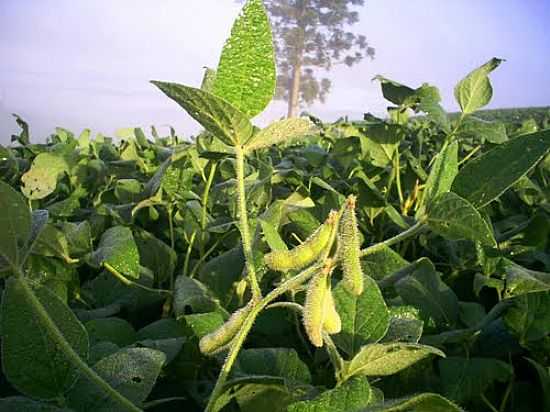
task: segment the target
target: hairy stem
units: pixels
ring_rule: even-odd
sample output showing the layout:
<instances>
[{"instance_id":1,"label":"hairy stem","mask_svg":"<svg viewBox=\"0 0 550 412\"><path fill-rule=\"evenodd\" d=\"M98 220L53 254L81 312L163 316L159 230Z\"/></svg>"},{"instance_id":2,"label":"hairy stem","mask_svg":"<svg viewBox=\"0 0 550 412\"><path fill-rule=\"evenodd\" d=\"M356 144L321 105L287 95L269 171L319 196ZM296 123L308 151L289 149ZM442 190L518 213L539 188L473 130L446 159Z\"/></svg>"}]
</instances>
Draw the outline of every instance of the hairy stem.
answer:
<instances>
[{"instance_id":1,"label":"hairy stem","mask_svg":"<svg viewBox=\"0 0 550 412\"><path fill-rule=\"evenodd\" d=\"M399 243L404 240L416 235L420 233L425 229L425 225L424 221L420 220L408 229L393 237L366 248L361 251L361 256L365 256L379 251L386 247Z\"/></svg>"},{"instance_id":2,"label":"hairy stem","mask_svg":"<svg viewBox=\"0 0 550 412\"><path fill-rule=\"evenodd\" d=\"M158 289L150 288L144 285L132 281L128 279L124 276L116 269L108 263L103 263L104 268L122 283L127 286L142 289L152 293L164 294L168 295L172 295L173 293L172 291L163 289Z\"/></svg>"},{"instance_id":3,"label":"hairy stem","mask_svg":"<svg viewBox=\"0 0 550 412\"><path fill-rule=\"evenodd\" d=\"M50 337L57 345L74 367L83 375L97 386L111 398L118 403L123 410L138 412L142 410L113 388L88 365L75 351L65 338L62 333L47 312L42 304L36 296L32 289L24 278L22 273L18 272L16 279L24 294L27 302L34 310L38 318L47 331Z\"/></svg>"},{"instance_id":4,"label":"hairy stem","mask_svg":"<svg viewBox=\"0 0 550 412\"><path fill-rule=\"evenodd\" d=\"M205 186L201 200L202 207L201 214L201 233L199 249L200 247L200 258L202 258L204 254L206 235L207 216L208 206L208 202L210 191L215 175L217 167L217 163L213 162L210 168L208 179Z\"/></svg>"},{"instance_id":5,"label":"hairy stem","mask_svg":"<svg viewBox=\"0 0 550 412\"><path fill-rule=\"evenodd\" d=\"M244 159L244 149L240 146L235 146L236 162L237 194L237 203L240 225L240 229L246 263L247 276L251 287L252 295L253 299L260 300L261 296L261 291L257 280L252 249L251 238L247 210L245 184L244 168L245 164Z\"/></svg>"},{"instance_id":6,"label":"hairy stem","mask_svg":"<svg viewBox=\"0 0 550 412\"><path fill-rule=\"evenodd\" d=\"M229 351L221 370L205 411L212 412L217 400L223 392L225 384L234 363L258 314L274 300L288 291L295 288L308 280L321 266L314 265L286 281L273 290L261 300L257 302L245 320L241 328L231 343Z\"/></svg>"}]
</instances>

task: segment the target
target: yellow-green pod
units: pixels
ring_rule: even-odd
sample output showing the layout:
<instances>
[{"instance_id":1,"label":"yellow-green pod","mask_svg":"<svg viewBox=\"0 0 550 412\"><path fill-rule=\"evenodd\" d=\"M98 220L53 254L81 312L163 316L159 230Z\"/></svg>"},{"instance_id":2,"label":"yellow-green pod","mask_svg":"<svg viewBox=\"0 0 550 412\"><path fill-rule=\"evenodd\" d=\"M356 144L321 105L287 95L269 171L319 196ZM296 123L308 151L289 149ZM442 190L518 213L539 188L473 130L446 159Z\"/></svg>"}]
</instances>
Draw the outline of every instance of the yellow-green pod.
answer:
<instances>
[{"instance_id":1,"label":"yellow-green pod","mask_svg":"<svg viewBox=\"0 0 550 412\"><path fill-rule=\"evenodd\" d=\"M317 347L323 347L323 341L322 333L325 327L325 323L329 312L332 314L331 310L327 307L327 297L331 295L330 280L330 276L333 269L332 263L329 263L309 281L303 312L303 320L305 331L312 344ZM331 328L333 328L334 318L330 318L329 323Z\"/></svg>"},{"instance_id":2,"label":"yellow-green pod","mask_svg":"<svg viewBox=\"0 0 550 412\"><path fill-rule=\"evenodd\" d=\"M277 271L286 272L290 270L298 270L308 266L316 261L324 250L329 246L332 236L333 230L338 220L336 212L331 212L326 220L306 241L292 249L287 251L286 250L274 251L264 256L264 262L270 268Z\"/></svg>"},{"instance_id":3,"label":"yellow-green pod","mask_svg":"<svg viewBox=\"0 0 550 412\"><path fill-rule=\"evenodd\" d=\"M343 280L345 289L357 296L362 294L364 286L363 273L360 260L360 238L355 213L356 198L353 195L348 197L340 222L339 229L339 252L342 264Z\"/></svg>"},{"instance_id":4,"label":"yellow-green pod","mask_svg":"<svg viewBox=\"0 0 550 412\"><path fill-rule=\"evenodd\" d=\"M339 333L342 327L341 320L336 308L333 296L330 289L325 298L325 308L326 312L324 321L323 325L323 329L330 335Z\"/></svg>"},{"instance_id":5,"label":"yellow-green pod","mask_svg":"<svg viewBox=\"0 0 550 412\"><path fill-rule=\"evenodd\" d=\"M199 347L202 354L209 355L214 355L228 344L230 343L240 329L253 306L252 301L245 306L234 312L226 322L215 331L202 337L199 342Z\"/></svg>"}]
</instances>

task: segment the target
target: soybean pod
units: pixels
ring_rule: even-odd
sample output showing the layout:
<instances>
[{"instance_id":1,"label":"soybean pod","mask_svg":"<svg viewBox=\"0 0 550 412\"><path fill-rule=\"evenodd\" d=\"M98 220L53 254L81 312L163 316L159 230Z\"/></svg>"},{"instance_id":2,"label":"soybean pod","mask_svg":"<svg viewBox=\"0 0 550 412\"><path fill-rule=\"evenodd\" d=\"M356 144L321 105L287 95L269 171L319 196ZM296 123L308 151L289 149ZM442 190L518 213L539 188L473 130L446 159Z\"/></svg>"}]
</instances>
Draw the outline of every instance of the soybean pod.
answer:
<instances>
[{"instance_id":1,"label":"soybean pod","mask_svg":"<svg viewBox=\"0 0 550 412\"><path fill-rule=\"evenodd\" d=\"M247 305L234 312L226 322L215 331L202 337L199 342L199 347L202 354L209 355L213 355L219 352L227 345L228 345L238 332L253 307L253 299Z\"/></svg>"},{"instance_id":2,"label":"soybean pod","mask_svg":"<svg viewBox=\"0 0 550 412\"><path fill-rule=\"evenodd\" d=\"M345 289L354 295L358 296L362 294L364 286L363 275L360 259L361 252L360 247L360 237L355 212L356 198L352 195L347 198L345 208L343 212L339 227L339 254L342 264L343 280Z\"/></svg>"},{"instance_id":3,"label":"soybean pod","mask_svg":"<svg viewBox=\"0 0 550 412\"><path fill-rule=\"evenodd\" d=\"M273 251L264 256L265 264L270 268L277 271L286 272L292 270L299 270L308 266L315 262L326 248L330 247L333 231L337 225L338 217L338 212L332 211L326 220L306 241L290 250Z\"/></svg>"}]
</instances>

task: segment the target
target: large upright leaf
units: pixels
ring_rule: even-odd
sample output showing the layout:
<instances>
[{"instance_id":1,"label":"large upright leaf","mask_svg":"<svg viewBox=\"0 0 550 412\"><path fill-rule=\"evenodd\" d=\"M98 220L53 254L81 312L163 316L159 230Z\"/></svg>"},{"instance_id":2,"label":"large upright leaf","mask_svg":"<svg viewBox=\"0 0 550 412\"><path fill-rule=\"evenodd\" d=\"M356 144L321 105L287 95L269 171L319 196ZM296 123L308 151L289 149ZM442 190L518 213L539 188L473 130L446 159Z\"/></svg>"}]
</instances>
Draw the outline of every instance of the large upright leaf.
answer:
<instances>
[{"instance_id":1,"label":"large upright leaf","mask_svg":"<svg viewBox=\"0 0 550 412\"><path fill-rule=\"evenodd\" d=\"M430 173L426 182L422 203L424 207L429 207L430 204L435 197L441 194L449 191L455 178L458 173L458 143L454 140L453 142L444 146L437 156L433 165L430 170Z\"/></svg>"},{"instance_id":2,"label":"large upright leaf","mask_svg":"<svg viewBox=\"0 0 550 412\"><path fill-rule=\"evenodd\" d=\"M263 129L253 136L246 146L246 150L250 152L251 151L286 142L290 142L297 139L305 137L312 133L314 130L314 124L307 118L292 118L275 122Z\"/></svg>"},{"instance_id":3,"label":"large upright leaf","mask_svg":"<svg viewBox=\"0 0 550 412\"><path fill-rule=\"evenodd\" d=\"M349 377L357 375L372 376L388 376L396 373L406 368L432 354L443 357L446 355L438 349L430 346L417 344L394 342L396 343L374 344L364 346L358 354L350 361L346 362L345 371L345 375Z\"/></svg>"},{"instance_id":4,"label":"large upright leaf","mask_svg":"<svg viewBox=\"0 0 550 412\"><path fill-rule=\"evenodd\" d=\"M513 375L513 368L508 364L500 360L488 358L466 358L453 357L439 360L439 366L443 388L443 392L445 396L457 402L462 403L477 398L486 391L488 387L496 381L505 382Z\"/></svg>"},{"instance_id":5,"label":"large upright leaf","mask_svg":"<svg viewBox=\"0 0 550 412\"><path fill-rule=\"evenodd\" d=\"M436 272L432 263L426 260L410 275L402 279L395 284L395 288L405 303L417 307L420 311L420 315L426 320L432 319L437 326L446 327L454 325L458 318L459 312L458 299L454 292L441 280L440 275Z\"/></svg>"},{"instance_id":6,"label":"large upright leaf","mask_svg":"<svg viewBox=\"0 0 550 412\"><path fill-rule=\"evenodd\" d=\"M253 128L247 116L227 101L208 92L198 89L174 83L156 81L151 82L187 111L189 115L199 122L204 128L227 144L233 146L245 143L252 135Z\"/></svg>"},{"instance_id":7,"label":"large upright leaf","mask_svg":"<svg viewBox=\"0 0 550 412\"><path fill-rule=\"evenodd\" d=\"M451 191L440 195L435 198L427 213L427 221L430 228L435 232L449 239L454 240L466 239L479 242L485 246L496 247L496 241L494 237L492 229L489 224L469 202Z\"/></svg>"},{"instance_id":8,"label":"large upright leaf","mask_svg":"<svg viewBox=\"0 0 550 412\"><path fill-rule=\"evenodd\" d=\"M24 262L20 262L20 250L25 247L31 235L31 214L23 197L19 194L6 183L0 181L0 271L10 266L17 267Z\"/></svg>"},{"instance_id":9,"label":"large upright leaf","mask_svg":"<svg viewBox=\"0 0 550 412\"><path fill-rule=\"evenodd\" d=\"M121 226L114 226L105 231L102 236L98 247L93 253L91 258L92 262L98 266L108 264L125 276L137 279L140 273L139 264L139 254L138 249L133 237L132 232L129 228Z\"/></svg>"},{"instance_id":10,"label":"large upright leaf","mask_svg":"<svg viewBox=\"0 0 550 412\"><path fill-rule=\"evenodd\" d=\"M230 36L223 49L212 90L215 95L222 97L248 116L253 117L262 112L272 99L274 93L276 81L274 48L270 23L262 0L248 0L239 17L235 20Z\"/></svg>"},{"instance_id":11,"label":"large upright leaf","mask_svg":"<svg viewBox=\"0 0 550 412\"><path fill-rule=\"evenodd\" d=\"M25 280L11 278L7 281L7 285L3 296L1 309L2 325L2 361L4 374L12 385L22 393L34 398L45 399L53 399L61 395L72 386L78 376L74 366L69 362L64 353L51 337L50 333L41 320L22 284ZM35 295L66 340L81 358L87 360L89 347L88 336L84 327L69 308L55 295L43 286L35 286L34 291Z\"/></svg>"},{"instance_id":12,"label":"large upright leaf","mask_svg":"<svg viewBox=\"0 0 550 412\"><path fill-rule=\"evenodd\" d=\"M476 158L467 162L455 179L452 186L453 191L473 204L477 208L483 207L498 197L534 167L550 150L550 129L527 135L520 136L506 142Z\"/></svg>"},{"instance_id":13,"label":"large upright leaf","mask_svg":"<svg viewBox=\"0 0 550 412\"><path fill-rule=\"evenodd\" d=\"M92 367L111 387L136 405L140 405L147 397L151 391L161 370L166 358L162 352L147 348L130 348L121 350L102 359ZM68 405L80 411L109 412L120 410L120 406L99 387L85 378L81 378L68 395Z\"/></svg>"},{"instance_id":14,"label":"large upright leaf","mask_svg":"<svg viewBox=\"0 0 550 412\"><path fill-rule=\"evenodd\" d=\"M383 297L375 281L368 276L364 276L364 291L361 295L356 296L348 292L344 287L341 281L333 291L333 294L337 310L341 318L342 328L341 332L333 337L334 341L338 347L351 356L357 353L360 348L368 343L376 343L384 336L389 326L389 314Z\"/></svg>"},{"instance_id":15,"label":"large upright leaf","mask_svg":"<svg viewBox=\"0 0 550 412\"><path fill-rule=\"evenodd\" d=\"M313 399L294 403L287 408L288 412L345 412L356 411L368 405L372 402L373 398L372 390L366 377L354 377L345 382L341 385L333 389L323 392L318 396Z\"/></svg>"},{"instance_id":16,"label":"large upright leaf","mask_svg":"<svg viewBox=\"0 0 550 412\"><path fill-rule=\"evenodd\" d=\"M438 394L432 393L423 393L410 397L398 399L386 400L382 403L373 406L363 410L360 412L408 412L412 411L417 412L463 412L462 408Z\"/></svg>"},{"instance_id":17,"label":"large upright leaf","mask_svg":"<svg viewBox=\"0 0 550 412\"><path fill-rule=\"evenodd\" d=\"M488 75L490 73L498 67L503 60L497 58L493 58L488 62L473 71L457 84L454 91L455 97L463 113L468 114L474 112L489 103L492 97L493 91Z\"/></svg>"},{"instance_id":18,"label":"large upright leaf","mask_svg":"<svg viewBox=\"0 0 550 412\"><path fill-rule=\"evenodd\" d=\"M44 198L53 192L56 187L58 178L69 169L68 163L60 154L50 153L40 153L33 161L31 169L23 175L21 179L23 184L22 191L27 198L35 200Z\"/></svg>"}]
</instances>

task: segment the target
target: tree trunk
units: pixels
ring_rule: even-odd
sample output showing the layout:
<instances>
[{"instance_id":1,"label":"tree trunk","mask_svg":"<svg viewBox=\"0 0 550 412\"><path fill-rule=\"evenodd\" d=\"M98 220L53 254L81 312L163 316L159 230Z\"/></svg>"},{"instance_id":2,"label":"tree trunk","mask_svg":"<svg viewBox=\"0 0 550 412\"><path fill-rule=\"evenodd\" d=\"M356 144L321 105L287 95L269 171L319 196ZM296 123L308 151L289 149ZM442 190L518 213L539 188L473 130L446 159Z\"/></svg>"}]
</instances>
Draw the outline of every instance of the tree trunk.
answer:
<instances>
[{"instance_id":1,"label":"tree trunk","mask_svg":"<svg viewBox=\"0 0 550 412\"><path fill-rule=\"evenodd\" d=\"M304 20L304 16L308 0L298 0L295 6L297 11L296 18L297 27L300 29L294 45L294 55L292 61L292 77L289 91L288 108L287 118L292 118L298 115L300 99L300 91L302 70L303 56L305 44L305 34L306 24Z\"/></svg>"},{"instance_id":2,"label":"tree trunk","mask_svg":"<svg viewBox=\"0 0 550 412\"><path fill-rule=\"evenodd\" d=\"M293 68L292 79L289 92L288 108L288 112L287 117L290 118L297 117L299 108L299 103L301 79L301 59L296 62Z\"/></svg>"}]
</instances>

